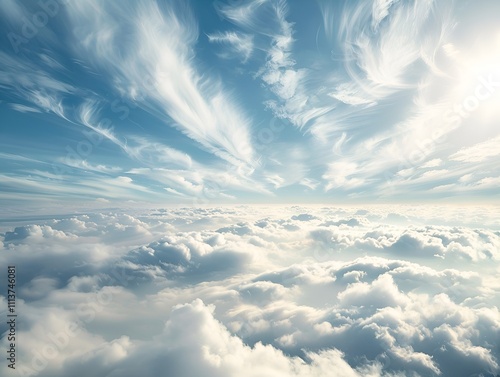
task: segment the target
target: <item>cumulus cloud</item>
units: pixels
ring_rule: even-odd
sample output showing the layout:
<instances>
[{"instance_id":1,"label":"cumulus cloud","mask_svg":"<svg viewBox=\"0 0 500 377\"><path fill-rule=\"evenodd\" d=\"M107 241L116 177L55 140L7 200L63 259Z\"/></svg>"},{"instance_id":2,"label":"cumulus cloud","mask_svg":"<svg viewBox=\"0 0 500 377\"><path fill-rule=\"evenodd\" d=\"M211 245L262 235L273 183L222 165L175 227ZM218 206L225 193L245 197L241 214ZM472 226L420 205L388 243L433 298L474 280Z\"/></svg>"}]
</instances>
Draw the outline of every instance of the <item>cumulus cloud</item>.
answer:
<instances>
[{"instance_id":1,"label":"cumulus cloud","mask_svg":"<svg viewBox=\"0 0 500 377\"><path fill-rule=\"evenodd\" d=\"M435 214L421 209L305 207L248 207L160 209L150 211L94 213L54 218L6 229L1 235L0 263L18 266L18 309L25 317L18 350L24 373L41 376L154 375L166 370L178 376L204 375L225 376L320 376L333 374L345 376L401 376L476 375L493 376L499 373L500 286L498 269L500 234L494 227L468 227L451 210L439 212L450 224L418 225L407 222L436 223ZM407 221L389 221L395 210ZM469 211L471 216L484 216L480 209Z\"/></svg>"}]
</instances>

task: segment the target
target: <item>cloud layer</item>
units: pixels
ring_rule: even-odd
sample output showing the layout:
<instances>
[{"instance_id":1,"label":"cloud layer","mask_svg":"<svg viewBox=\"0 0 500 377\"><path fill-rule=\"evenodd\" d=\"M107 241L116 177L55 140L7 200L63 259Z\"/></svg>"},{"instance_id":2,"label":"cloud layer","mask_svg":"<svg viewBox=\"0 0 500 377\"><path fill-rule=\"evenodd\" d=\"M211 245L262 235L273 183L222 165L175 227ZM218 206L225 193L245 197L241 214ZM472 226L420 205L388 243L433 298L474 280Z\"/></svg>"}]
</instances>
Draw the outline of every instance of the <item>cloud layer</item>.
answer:
<instances>
[{"instance_id":1,"label":"cloud layer","mask_svg":"<svg viewBox=\"0 0 500 377\"><path fill-rule=\"evenodd\" d=\"M19 270L18 309L23 324L18 348L19 366L28 375L51 376L116 376L152 375L275 376L405 376L472 375L495 376L499 371L500 287L498 283L500 235L494 214L482 208L469 209L470 216L487 225L478 227L454 216L460 209L433 211L421 207L323 208L303 207L249 208L228 207L224 208L155 210L147 212L114 212L67 216L3 229L1 264L15 264Z\"/></svg>"}]
</instances>

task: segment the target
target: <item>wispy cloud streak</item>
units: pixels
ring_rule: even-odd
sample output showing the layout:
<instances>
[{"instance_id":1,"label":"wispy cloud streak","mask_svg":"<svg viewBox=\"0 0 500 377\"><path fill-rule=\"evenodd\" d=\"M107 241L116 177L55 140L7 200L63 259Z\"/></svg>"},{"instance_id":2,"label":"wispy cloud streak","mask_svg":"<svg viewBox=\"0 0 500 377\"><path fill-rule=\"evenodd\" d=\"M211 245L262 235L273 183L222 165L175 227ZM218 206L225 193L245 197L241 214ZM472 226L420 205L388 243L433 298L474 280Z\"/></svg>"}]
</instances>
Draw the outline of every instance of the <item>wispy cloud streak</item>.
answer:
<instances>
[{"instance_id":1,"label":"wispy cloud streak","mask_svg":"<svg viewBox=\"0 0 500 377\"><path fill-rule=\"evenodd\" d=\"M77 40L82 41L85 53L93 63L105 69L110 73L115 86L147 109L162 112L172 120L164 117L164 121L171 124L214 154L234 164L243 163L252 164L253 152L250 137L251 121L235 103L219 81L199 73L194 60L195 56L193 48L198 36L197 25L190 11L185 4L165 4L161 7L155 3L151 2L134 5L129 4L118 10L116 4L105 4L90 0L81 3L68 5Z\"/></svg>"}]
</instances>

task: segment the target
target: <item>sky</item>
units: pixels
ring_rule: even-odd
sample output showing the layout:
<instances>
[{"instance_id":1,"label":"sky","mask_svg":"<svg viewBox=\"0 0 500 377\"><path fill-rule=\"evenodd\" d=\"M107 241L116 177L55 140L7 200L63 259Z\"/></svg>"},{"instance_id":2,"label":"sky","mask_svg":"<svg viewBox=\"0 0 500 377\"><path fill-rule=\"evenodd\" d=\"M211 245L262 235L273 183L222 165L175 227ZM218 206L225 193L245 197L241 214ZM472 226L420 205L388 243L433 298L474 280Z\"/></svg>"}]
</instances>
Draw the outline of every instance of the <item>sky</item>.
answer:
<instances>
[{"instance_id":1,"label":"sky","mask_svg":"<svg viewBox=\"0 0 500 377\"><path fill-rule=\"evenodd\" d=\"M46 0L39 2L2 1L0 5L0 160L0 202L6 208L22 209L77 205L90 208L159 204L200 205L230 203L499 203L500 29L496 17L500 10L499 1L407 1L387 0L363 1L232 0L200 1L123 1L119 2Z\"/></svg>"},{"instance_id":2,"label":"sky","mask_svg":"<svg viewBox=\"0 0 500 377\"><path fill-rule=\"evenodd\" d=\"M0 5L0 270L0 375L32 377L326 377L500 377L500 111L500 1L430 0L51 0L29 1L1 0ZM15 278L15 308L8 292L6 270ZM15 327L5 319L15 311Z\"/></svg>"}]
</instances>

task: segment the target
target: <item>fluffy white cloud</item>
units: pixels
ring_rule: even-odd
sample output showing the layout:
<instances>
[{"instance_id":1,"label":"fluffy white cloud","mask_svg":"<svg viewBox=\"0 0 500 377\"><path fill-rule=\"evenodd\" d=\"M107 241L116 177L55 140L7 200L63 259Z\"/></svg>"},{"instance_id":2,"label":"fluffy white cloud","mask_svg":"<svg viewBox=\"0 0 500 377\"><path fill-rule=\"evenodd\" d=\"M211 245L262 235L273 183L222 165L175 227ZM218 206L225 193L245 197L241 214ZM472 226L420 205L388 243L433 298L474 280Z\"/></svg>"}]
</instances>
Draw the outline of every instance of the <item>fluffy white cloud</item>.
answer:
<instances>
[{"instance_id":1,"label":"fluffy white cloud","mask_svg":"<svg viewBox=\"0 0 500 377\"><path fill-rule=\"evenodd\" d=\"M272 208L229 207L209 209L175 209L67 216L9 228L1 235L0 264L16 264L18 271L18 310L24 321L18 342L18 361L26 375L52 376L128 376L143 375L284 376L401 376L474 375L493 376L499 373L500 297L498 257L500 235L495 226L469 227L455 219L455 208L435 214L423 208L377 207L370 208L288 207ZM478 219L493 217L479 208L468 213ZM0 367L7 368L3 359Z\"/></svg>"}]
</instances>

